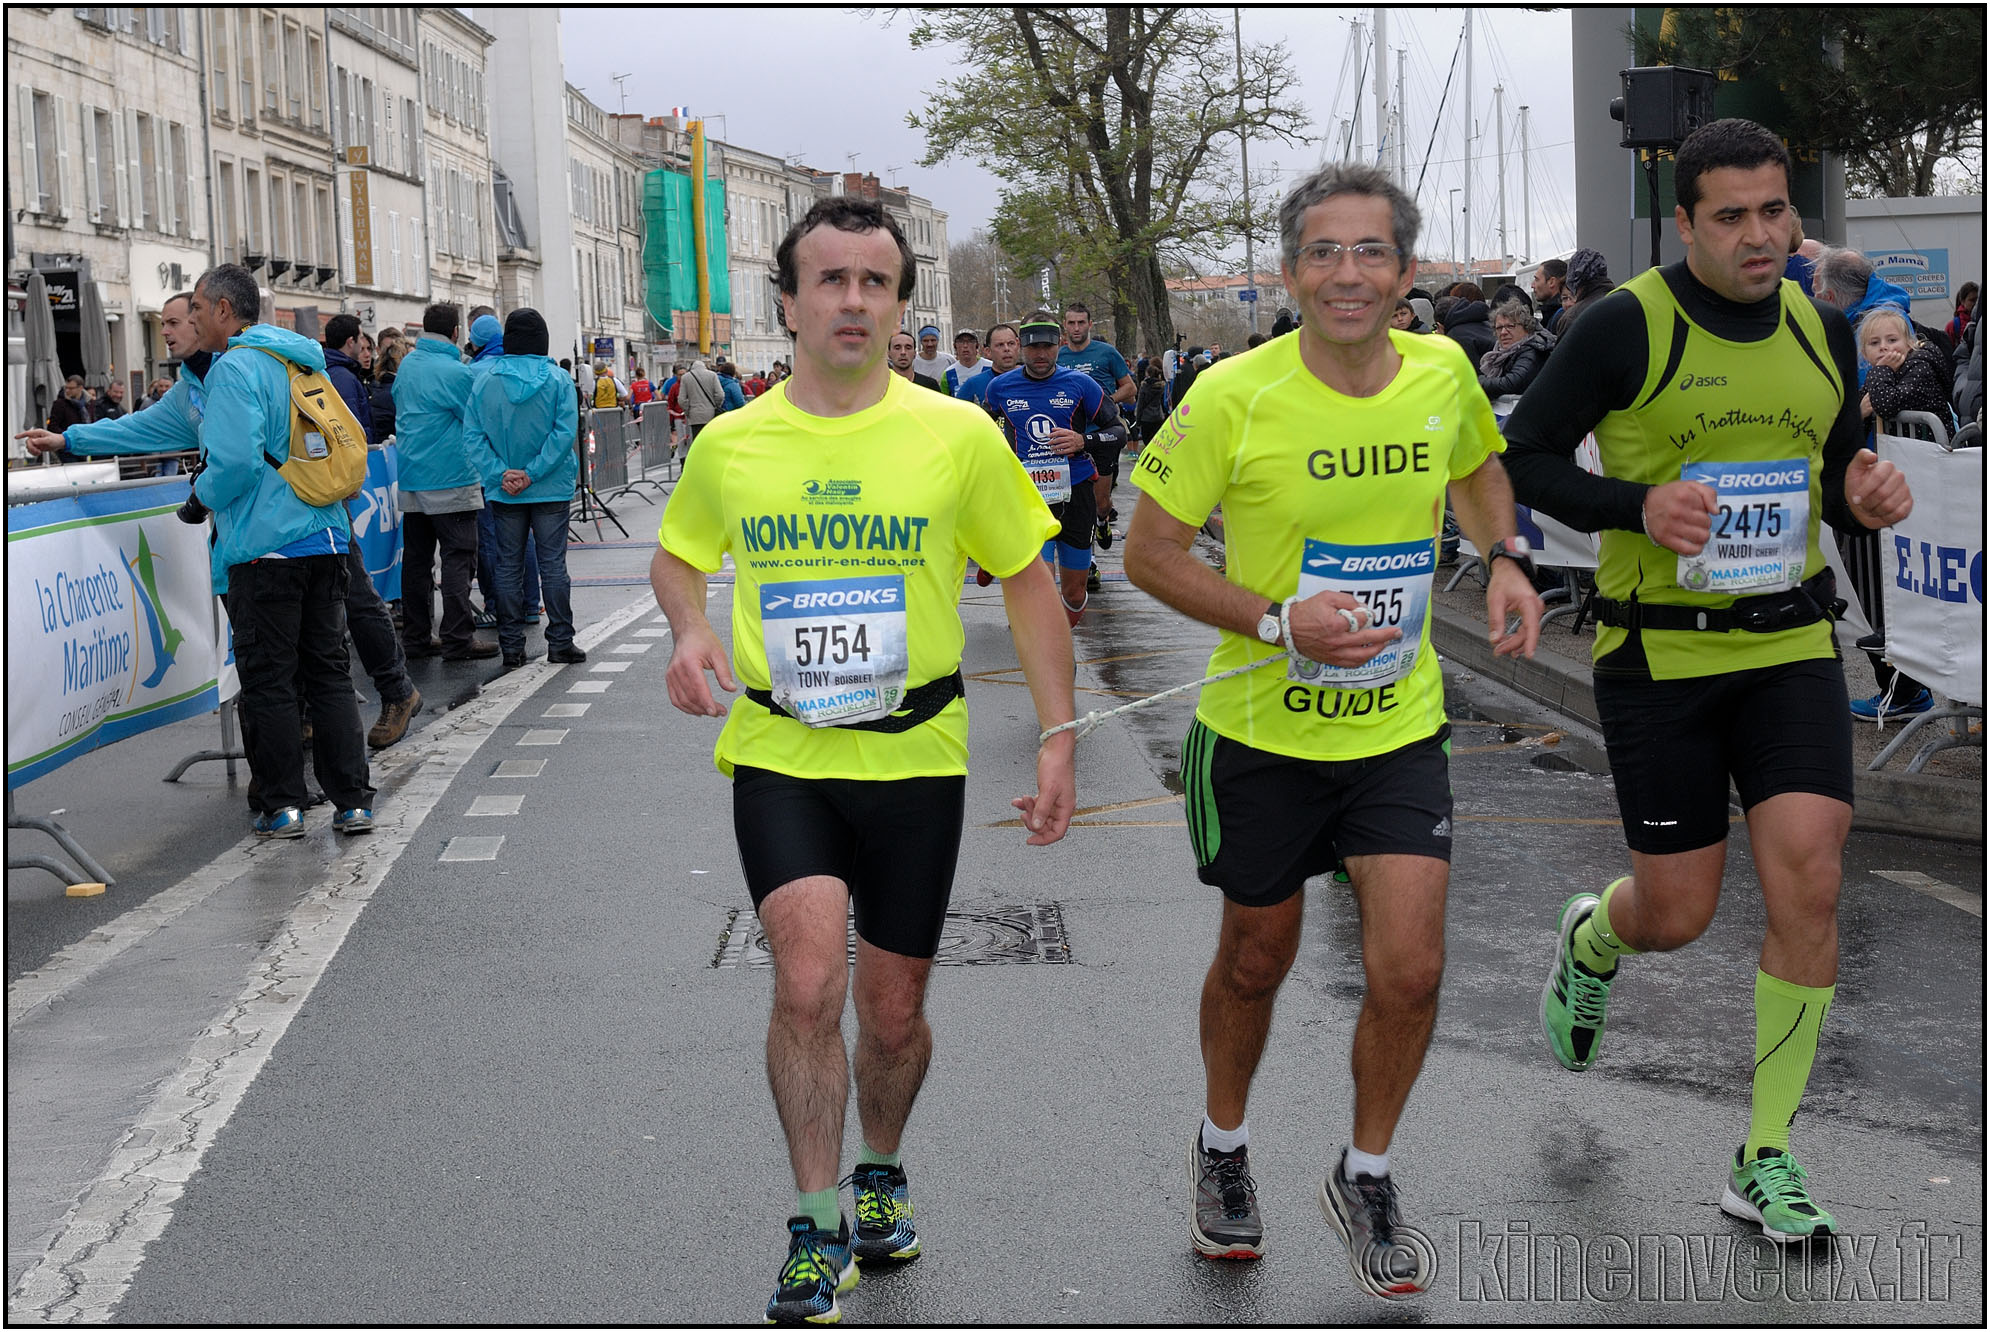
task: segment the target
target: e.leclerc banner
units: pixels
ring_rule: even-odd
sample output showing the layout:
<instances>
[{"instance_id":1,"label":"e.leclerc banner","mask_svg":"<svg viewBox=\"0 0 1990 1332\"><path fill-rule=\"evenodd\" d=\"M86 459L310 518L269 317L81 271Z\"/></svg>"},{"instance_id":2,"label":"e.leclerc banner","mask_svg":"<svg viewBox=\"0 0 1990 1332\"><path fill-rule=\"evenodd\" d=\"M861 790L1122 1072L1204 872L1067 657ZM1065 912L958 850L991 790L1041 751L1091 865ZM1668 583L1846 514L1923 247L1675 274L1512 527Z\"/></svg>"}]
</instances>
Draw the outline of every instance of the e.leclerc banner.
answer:
<instances>
[{"instance_id":1,"label":"e.leclerc banner","mask_svg":"<svg viewBox=\"0 0 1990 1332\"><path fill-rule=\"evenodd\" d=\"M214 606L207 546L208 526L182 524L174 514L190 487L181 481L12 506L7 510L7 789L14 789L96 747L217 708L227 625Z\"/></svg>"}]
</instances>

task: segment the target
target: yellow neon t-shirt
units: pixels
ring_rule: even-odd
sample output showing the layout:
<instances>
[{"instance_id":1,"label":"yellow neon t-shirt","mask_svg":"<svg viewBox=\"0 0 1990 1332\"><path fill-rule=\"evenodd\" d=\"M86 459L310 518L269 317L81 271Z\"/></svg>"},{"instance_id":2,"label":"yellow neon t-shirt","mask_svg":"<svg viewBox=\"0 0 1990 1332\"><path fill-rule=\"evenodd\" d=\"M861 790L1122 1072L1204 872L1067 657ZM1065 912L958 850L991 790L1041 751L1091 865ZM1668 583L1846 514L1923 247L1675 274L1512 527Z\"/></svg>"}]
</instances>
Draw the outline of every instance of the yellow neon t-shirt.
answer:
<instances>
[{"instance_id":1,"label":"yellow neon t-shirt","mask_svg":"<svg viewBox=\"0 0 1990 1332\"><path fill-rule=\"evenodd\" d=\"M881 402L849 417L825 418L805 414L788 400L785 383L760 396L750 410L723 415L701 433L665 510L658 537L668 552L709 574L731 553L735 566L732 665L741 687L781 692L769 663L770 641L788 670L787 681L816 689L808 698L833 709L847 670L895 660L898 679L909 689L956 671L966 637L957 608L968 558L1002 577L1023 571L1059 528L1014 454L982 409L917 387L893 374ZM714 751L717 767L729 777L739 763L805 778L884 780L966 773L968 718L960 698L933 718L897 734L808 725L742 697L734 700ZM787 619L798 605L835 603L838 615L855 607L867 613L861 619Z\"/></svg>"},{"instance_id":2,"label":"yellow neon t-shirt","mask_svg":"<svg viewBox=\"0 0 1990 1332\"><path fill-rule=\"evenodd\" d=\"M1223 507L1227 579L1275 601L1318 590L1325 575L1373 606L1377 623L1403 626L1396 678L1322 685L1291 679L1286 668L1270 666L1203 688L1197 716L1219 734L1269 752L1307 759L1344 760L1383 754L1434 734L1444 722L1442 672L1429 643L1429 603L1447 483L1471 473L1503 446L1494 415L1462 349L1448 338L1390 331L1403 363L1386 389L1371 398L1352 398L1327 387L1302 364L1298 336L1281 337L1204 371L1155 441L1144 448L1132 482L1179 521L1199 526L1219 503ZM1272 655L1280 649L1226 629L1208 664L1211 675Z\"/></svg>"}]
</instances>

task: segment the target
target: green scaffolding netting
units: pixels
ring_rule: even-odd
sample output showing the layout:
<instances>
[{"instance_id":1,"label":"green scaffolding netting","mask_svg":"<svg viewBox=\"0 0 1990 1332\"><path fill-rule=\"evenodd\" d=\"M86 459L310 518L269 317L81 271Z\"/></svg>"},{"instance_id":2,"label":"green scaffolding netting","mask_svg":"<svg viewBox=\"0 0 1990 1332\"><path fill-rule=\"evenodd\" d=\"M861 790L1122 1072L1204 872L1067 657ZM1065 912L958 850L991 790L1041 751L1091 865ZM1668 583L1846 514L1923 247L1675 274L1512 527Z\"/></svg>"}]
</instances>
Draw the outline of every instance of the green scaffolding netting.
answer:
<instances>
[{"instance_id":1,"label":"green scaffolding netting","mask_svg":"<svg viewBox=\"0 0 1990 1332\"><path fill-rule=\"evenodd\" d=\"M688 174L659 169L648 172L644 187L644 210L648 237L643 253L648 308L653 319L665 329L673 329L677 312L697 312L698 296L692 209L692 179ZM730 290L727 251L725 186L722 179L706 178L706 233L710 307L715 314L730 314Z\"/></svg>"}]
</instances>

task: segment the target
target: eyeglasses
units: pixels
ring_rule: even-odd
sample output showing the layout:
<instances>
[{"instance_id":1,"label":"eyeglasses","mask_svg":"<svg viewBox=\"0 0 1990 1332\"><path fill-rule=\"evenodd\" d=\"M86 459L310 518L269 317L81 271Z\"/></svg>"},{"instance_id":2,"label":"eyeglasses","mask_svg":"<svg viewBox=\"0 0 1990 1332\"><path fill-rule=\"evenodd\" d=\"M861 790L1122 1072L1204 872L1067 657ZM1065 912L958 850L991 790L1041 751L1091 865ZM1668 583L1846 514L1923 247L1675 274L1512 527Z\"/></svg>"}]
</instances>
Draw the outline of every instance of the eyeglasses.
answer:
<instances>
[{"instance_id":1,"label":"eyeglasses","mask_svg":"<svg viewBox=\"0 0 1990 1332\"><path fill-rule=\"evenodd\" d=\"M1366 268L1380 268L1390 263L1401 252L1398 247L1375 242L1364 242L1350 246L1328 241L1308 244L1300 247L1296 254L1301 266L1328 268L1337 266L1343 253L1351 252L1358 266Z\"/></svg>"}]
</instances>

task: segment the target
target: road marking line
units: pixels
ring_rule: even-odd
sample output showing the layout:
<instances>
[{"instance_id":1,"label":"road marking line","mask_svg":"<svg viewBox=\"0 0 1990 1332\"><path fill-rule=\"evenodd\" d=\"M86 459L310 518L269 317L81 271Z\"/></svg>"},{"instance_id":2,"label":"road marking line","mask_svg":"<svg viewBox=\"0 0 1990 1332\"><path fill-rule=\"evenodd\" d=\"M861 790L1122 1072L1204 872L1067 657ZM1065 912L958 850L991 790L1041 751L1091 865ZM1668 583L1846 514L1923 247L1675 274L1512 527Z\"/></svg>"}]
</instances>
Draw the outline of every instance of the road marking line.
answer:
<instances>
[{"instance_id":1,"label":"road marking line","mask_svg":"<svg viewBox=\"0 0 1990 1332\"><path fill-rule=\"evenodd\" d=\"M576 719L584 716L592 704L583 703L564 703L550 705L542 714L543 719Z\"/></svg>"},{"instance_id":2,"label":"road marking line","mask_svg":"<svg viewBox=\"0 0 1990 1332\"><path fill-rule=\"evenodd\" d=\"M344 846L252 965L249 982L195 1040L187 1056L112 1150L104 1171L78 1196L43 1253L14 1286L8 1305L9 1319L40 1322L104 1323L128 1287L148 1245L164 1231L185 1186L338 951L354 922L440 799L493 732L558 669L540 662L485 685L481 697L434 722L374 763L381 777L408 775L377 815L375 834ZM9 988L9 1026L24 1015L102 969L110 960L245 871L260 854L277 856L294 843L263 842L252 836L168 893L189 890L173 908L137 919L153 902L133 910ZM655 602L644 596L576 636L586 649L613 636ZM31 976L41 978L32 993L18 990Z\"/></svg>"},{"instance_id":3,"label":"road marking line","mask_svg":"<svg viewBox=\"0 0 1990 1332\"><path fill-rule=\"evenodd\" d=\"M535 778L541 776L547 761L541 758L532 760L506 760L499 763L491 775L494 778Z\"/></svg>"},{"instance_id":4,"label":"road marking line","mask_svg":"<svg viewBox=\"0 0 1990 1332\"><path fill-rule=\"evenodd\" d=\"M439 862L495 861L505 840L505 836L460 836L449 839L438 859Z\"/></svg>"},{"instance_id":5,"label":"road marking line","mask_svg":"<svg viewBox=\"0 0 1990 1332\"><path fill-rule=\"evenodd\" d=\"M670 633L669 628L645 628L635 631L633 637L640 639L655 639L667 637Z\"/></svg>"},{"instance_id":6,"label":"road marking line","mask_svg":"<svg viewBox=\"0 0 1990 1332\"><path fill-rule=\"evenodd\" d=\"M474 798L464 817L481 817L514 816L520 814L524 795L481 795Z\"/></svg>"},{"instance_id":7,"label":"road marking line","mask_svg":"<svg viewBox=\"0 0 1990 1332\"><path fill-rule=\"evenodd\" d=\"M534 746L556 746L562 743L569 731L565 729L530 729L516 742L519 747Z\"/></svg>"},{"instance_id":8,"label":"road marking line","mask_svg":"<svg viewBox=\"0 0 1990 1332\"><path fill-rule=\"evenodd\" d=\"M632 663L625 661L604 661L592 664L589 668L590 673L600 674L605 673L619 673L628 670Z\"/></svg>"},{"instance_id":9,"label":"road marking line","mask_svg":"<svg viewBox=\"0 0 1990 1332\"><path fill-rule=\"evenodd\" d=\"M613 653L633 655L647 653L655 645L650 642L631 642L616 645L609 650Z\"/></svg>"},{"instance_id":10,"label":"road marking line","mask_svg":"<svg viewBox=\"0 0 1990 1332\"><path fill-rule=\"evenodd\" d=\"M612 682L605 680L581 680L570 686L567 692L572 693L605 693Z\"/></svg>"},{"instance_id":11,"label":"road marking line","mask_svg":"<svg viewBox=\"0 0 1990 1332\"><path fill-rule=\"evenodd\" d=\"M1950 905L1980 919L1984 914L1983 897L1934 879L1920 871L1890 870L1873 870L1874 875L1891 881L1923 895Z\"/></svg>"}]
</instances>

